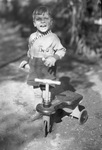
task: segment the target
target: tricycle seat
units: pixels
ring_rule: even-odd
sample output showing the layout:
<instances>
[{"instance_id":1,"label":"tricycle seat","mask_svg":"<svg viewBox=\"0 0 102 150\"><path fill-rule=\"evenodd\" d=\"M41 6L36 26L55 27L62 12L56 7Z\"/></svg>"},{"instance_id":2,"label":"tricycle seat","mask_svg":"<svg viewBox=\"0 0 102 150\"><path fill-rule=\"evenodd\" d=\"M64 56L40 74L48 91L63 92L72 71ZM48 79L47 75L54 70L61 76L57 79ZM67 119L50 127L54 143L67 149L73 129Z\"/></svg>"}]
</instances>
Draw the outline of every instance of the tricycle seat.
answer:
<instances>
[{"instance_id":1,"label":"tricycle seat","mask_svg":"<svg viewBox=\"0 0 102 150\"><path fill-rule=\"evenodd\" d=\"M63 92L58 95L56 95L56 98L52 101L52 105L56 108L54 109L65 108L74 109L79 103L83 98L83 96L75 92L70 91L67 91Z\"/></svg>"}]
</instances>

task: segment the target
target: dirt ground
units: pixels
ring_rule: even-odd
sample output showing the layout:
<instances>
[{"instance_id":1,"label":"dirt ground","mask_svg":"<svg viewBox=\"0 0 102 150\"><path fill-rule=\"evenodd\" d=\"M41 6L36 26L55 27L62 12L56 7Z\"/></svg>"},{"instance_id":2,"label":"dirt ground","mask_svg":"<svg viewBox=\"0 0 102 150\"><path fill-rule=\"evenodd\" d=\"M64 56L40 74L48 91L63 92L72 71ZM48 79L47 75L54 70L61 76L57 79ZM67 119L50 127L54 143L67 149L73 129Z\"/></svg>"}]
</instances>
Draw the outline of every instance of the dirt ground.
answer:
<instances>
[{"instance_id":1,"label":"dirt ground","mask_svg":"<svg viewBox=\"0 0 102 150\"><path fill-rule=\"evenodd\" d=\"M69 88L74 87L78 93L83 95L83 99L82 104L88 112L89 117L86 123L82 125L79 124L78 119L72 118L65 116L60 120L56 116L56 120L53 127L52 131L46 138L43 136L42 123L42 118L38 120L29 122L30 118L34 113L33 89L26 84L27 73L20 70L18 67L21 61L25 57L27 46L27 39L22 38L19 31L20 26L13 26L12 23L6 23L3 20L0 25L0 150L102 150L102 63L101 59L97 60L94 59L94 63L92 62L83 62L76 59L70 58L70 61L67 56L59 64L58 76L63 78L63 76L67 77L71 85L70 84Z\"/></svg>"}]
</instances>

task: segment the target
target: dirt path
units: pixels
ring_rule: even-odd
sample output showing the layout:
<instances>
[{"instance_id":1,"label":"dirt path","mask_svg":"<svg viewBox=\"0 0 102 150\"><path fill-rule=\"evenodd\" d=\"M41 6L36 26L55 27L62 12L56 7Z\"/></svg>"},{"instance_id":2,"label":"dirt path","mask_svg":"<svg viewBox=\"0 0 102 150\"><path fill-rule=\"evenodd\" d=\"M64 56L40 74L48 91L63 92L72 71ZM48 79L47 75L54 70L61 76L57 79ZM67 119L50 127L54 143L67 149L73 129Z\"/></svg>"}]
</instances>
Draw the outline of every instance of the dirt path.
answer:
<instances>
[{"instance_id":1,"label":"dirt path","mask_svg":"<svg viewBox=\"0 0 102 150\"><path fill-rule=\"evenodd\" d=\"M0 150L41 150L39 149L46 150L102 150L102 91L101 93L102 85L102 67L101 65L93 67L88 71L87 65L85 65L73 62L73 66L76 66L73 71L69 70L59 71L59 76L65 75L72 78L72 82L76 87L77 92L78 92L84 96L82 104L85 106L88 111L89 117L88 121L83 125L79 125L77 119L72 119L68 117L63 117L60 121L58 120L54 125L52 133L46 138L43 137L42 124L42 118L34 122L29 122L29 117L34 113L34 109L33 92L32 88L27 86L26 79L27 73L21 72L18 68L20 62L22 58L18 59L20 56L25 54L26 42L28 42L22 39L18 33L18 26L15 28L11 27L11 24L6 24L2 26L2 23L0 26L0 61L1 65L0 70ZM87 71L80 70L80 67L82 67L87 70ZM67 66L67 62L61 65ZM18 61L13 61L16 59Z\"/></svg>"}]
</instances>

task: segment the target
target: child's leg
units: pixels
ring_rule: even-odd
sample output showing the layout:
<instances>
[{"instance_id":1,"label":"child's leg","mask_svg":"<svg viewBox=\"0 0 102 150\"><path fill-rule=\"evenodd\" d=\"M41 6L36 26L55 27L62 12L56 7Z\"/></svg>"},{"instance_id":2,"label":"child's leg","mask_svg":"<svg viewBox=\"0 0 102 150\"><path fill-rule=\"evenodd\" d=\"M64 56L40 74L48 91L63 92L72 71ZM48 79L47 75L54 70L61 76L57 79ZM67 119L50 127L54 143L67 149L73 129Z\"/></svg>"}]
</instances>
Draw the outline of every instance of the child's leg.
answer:
<instances>
[{"instance_id":1,"label":"child's leg","mask_svg":"<svg viewBox=\"0 0 102 150\"><path fill-rule=\"evenodd\" d=\"M42 115L40 114L38 114L40 113L36 111L36 106L40 103L42 103L42 92L40 88L41 87L37 88L34 88L34 104L35 114L31 116L31 120L33 121L40 118Z\"/></svg>"},{"instance_id":2,"label":"child's leg","mask_svg":"<svg viewBox=\"0 0 102 150\"><path fill-rule=\"evenodd\" d=\"M42 103L42 92L40 88L41 87L37 88L34 88L34 102L35 108L36 110L36 106L40 103Z\"/></svg>"},{"instance_id":3,"label":"child's leg","mask_svg":"<svg viewBox=\"0 0 102 150\"><path fill-rule=\"evenodd\" d=\"M40 102L41 104L44 98L46 101L46 91L40 87L38 88L34 88L34 109L36 110L36 107ZM36 111L35 113L32 117L31 115L31 120L33 121L38 119L43 116L42 115L41 113L40 115L40 113ZM51 92L49 92L48 97L49 101L51 97ZM42 89L42 90L41 91L41 89Z\"/></svg>"}]
</instances>

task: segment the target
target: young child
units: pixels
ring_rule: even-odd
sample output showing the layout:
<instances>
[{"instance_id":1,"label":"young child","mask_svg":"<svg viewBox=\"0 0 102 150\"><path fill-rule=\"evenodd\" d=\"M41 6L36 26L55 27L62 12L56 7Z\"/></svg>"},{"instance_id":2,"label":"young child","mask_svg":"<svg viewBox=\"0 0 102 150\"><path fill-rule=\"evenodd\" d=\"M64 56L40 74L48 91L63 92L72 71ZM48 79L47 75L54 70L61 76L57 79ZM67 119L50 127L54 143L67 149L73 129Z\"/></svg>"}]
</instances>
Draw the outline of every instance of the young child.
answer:
<instances>
[{"instance_id":1,"label":"young child","mask_svg":"<svg viewBox=\"0 0 102 150\"><path fill-rule=\"evenodd\" d=\"M29 38L29 49L27 53L28 59L28 61L25 61L21 62L20 67L21 68L29 69L29 74L27 80L28 85L29 85L33 86L34 90L34 100L36 105L42 102L42 92L40 86L40 84L34 81L35 78L48 79L55 80L56 78L56 61L64 57L66 50L61 43L60 40L56 34L51 31L53 20L51 14L49 10L46 6L40 6L35 9L32 15L33 19L33 24L35 28L36 26L36 32L32 33ZM36 118L37 114L37 112L33 117L33 119Z\"/></svg>"}]
</instances>

